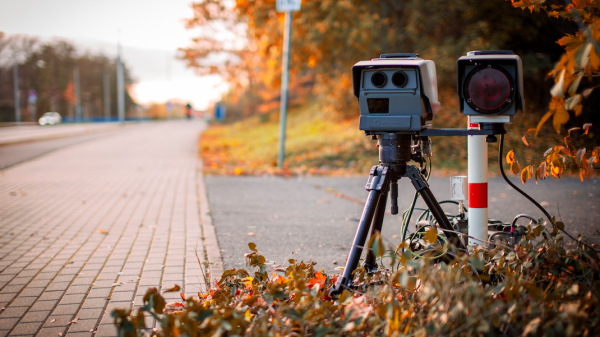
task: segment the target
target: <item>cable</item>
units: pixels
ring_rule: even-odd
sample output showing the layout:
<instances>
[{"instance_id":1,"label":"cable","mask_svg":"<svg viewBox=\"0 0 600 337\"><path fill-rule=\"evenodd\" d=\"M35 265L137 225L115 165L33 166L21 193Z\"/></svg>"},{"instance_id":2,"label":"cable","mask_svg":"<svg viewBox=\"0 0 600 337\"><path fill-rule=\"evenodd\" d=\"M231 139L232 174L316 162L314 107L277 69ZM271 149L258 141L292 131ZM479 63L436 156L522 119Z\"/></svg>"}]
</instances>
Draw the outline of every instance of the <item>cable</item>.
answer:
<instances>
[{"instance_id":1,"label":"cable","mask_svg":"<svg viewBox=\"0 0 600 337\"><path fill-rule=\"evenodd\" d=\"M536 201L510 181L506 175L503 168L502 162L503 156L504 134L502 134L500 140L499 147L498 162L501 174L506 182L513 188L522 195L530 201L537 207L542 211L548 220L552 225L552 226L557 228L567 236L577 242L580 242L570 234L560 227L556 227L556 225L547 211ZM600 253L590 246L583 242L581 242L584 246L593 251Z\"/></svg>"},{"instance_id":2,"label":"cable","mask_svg":"<svg viewBox=\"0 0 600 337\"><path fill-rule=\"evenodd\" d=\"M419 193L415 191L414 197L410 207L403 214L403 220L401 228L402 232L401 242L404 242L406 240L406 236L411 217L415 208L416 202L420 194ZM429 163L429 167L428 174L426 178L426 181L428 181L431 175L432 167L432 162L430 158ZM404 253L404 248L402 248L402 253Z\"/></svg>"}]
</instances>

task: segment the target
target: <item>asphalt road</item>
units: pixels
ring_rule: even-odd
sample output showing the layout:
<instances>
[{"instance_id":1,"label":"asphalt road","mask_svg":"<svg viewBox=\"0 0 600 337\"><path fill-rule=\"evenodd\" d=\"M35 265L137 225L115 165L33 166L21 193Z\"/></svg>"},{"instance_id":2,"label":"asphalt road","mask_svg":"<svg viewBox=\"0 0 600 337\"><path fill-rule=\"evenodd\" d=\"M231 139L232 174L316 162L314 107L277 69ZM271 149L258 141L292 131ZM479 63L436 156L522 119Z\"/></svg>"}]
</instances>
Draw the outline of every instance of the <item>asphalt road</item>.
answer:
<instances>
[{"instance_id":1,"label":"asphalt road","mask_svg":"<svg viewBox=\"0 0 600 337\"><path fill-rule=\"evenodd\" d=\"M271 264L282 265L290 258L317 261L317 268L322 268L327 272L339 272L336 267L343 266L350 247L363 206L362 202L368 193L363 189L367 178L339 178L321 177L301 178L257 177L207 177L206 181L213 219L226 268L245 266L244 254L250 252L247 245L250 241L256 243L259 253L265 256ZM551 179L540 182L537 186L530 182L522 188L535 199L549 204L547 209L551 215L558 215L558 209L568 231L574 234L579 232L599 243L595 230L600 214L600 184L597 179L584 183L574 179ZM543 214L508 185L502 178L494 178L489 181L489 216L510 223L516 214L525 213L539 218ZM396 244L401 240L393 235L400 235L400 215L386 214L382 234L389 244ZM439 201L450 198L449 179L432 177L429 185ZM400 213L409 206L414 190L410 181L400 180ZM335 193L341 193L350 198L339 198ZM454 213L452 207L446 205L445 210ZM416 207L423 207L424 203L420 200Z\"/></svg>"},{"instance_id":2,"label":"asphalt road","mask_svg":"<svg viewBox=\"0 0 600 337\"><path fill-rule=\"evenodd\" d=\"M113 133L118 131L109 131L107 132L97 133L44 140L16 143L14 144L0 145L0 170L25 161L30 160L53 151L69 146L98 138L110 136Z\"/></svg>"}]
</instances>

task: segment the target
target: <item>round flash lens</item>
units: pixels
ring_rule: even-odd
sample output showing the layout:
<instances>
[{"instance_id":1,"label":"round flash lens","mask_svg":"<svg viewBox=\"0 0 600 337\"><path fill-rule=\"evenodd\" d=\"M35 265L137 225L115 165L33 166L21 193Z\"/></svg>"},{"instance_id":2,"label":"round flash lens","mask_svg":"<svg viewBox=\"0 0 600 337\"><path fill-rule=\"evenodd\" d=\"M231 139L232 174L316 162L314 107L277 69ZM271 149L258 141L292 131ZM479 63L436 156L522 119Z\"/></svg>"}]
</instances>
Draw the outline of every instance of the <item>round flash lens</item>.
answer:
<instances>
[{"instance_id":1,"label":"round flash lens","mask_svg":"<svg viewBox=\"0 0 600 337\"><path fill-rule=\"evenodd\" d=\"M480 108L487 110L492 110L500 108L504 104L511 94L511 86L507 77L499 70L491 68L484 68L473 75L469 84L468 89L469 95L471 96L473 104Z\"/></svg>"},{"instance_id":2,"label":"round flash lens","mask_svg":"<svg viewBox=\"0 0 600 337\"><path fill-rule=\"evenodd\" d=\"M472 70L466 77L463 91L466 102L474 111L484 114L496 114L501 112L510 106L515 94L513 78L503 67L493 64L481 65Z\"/></svg>"},{"instance_id":3,"label":"round flash lens","mask_svg":"<svg viewBox=\"0 0 600 337\"><path fill-rule=\"evenodd\" d=\"M387 80L385 73L381 72L375 72L371 77L371 81L374 86L378 88L380 88L384 86L386 84Z\"/></svg>"},{"instance_id":4,"label":"round flash lens","mask_svg":"<svg viewBox=\"0 0 600 337\"><path fill-rule=\"evenodd\" d=\"M392 82L394 86L401 88L405 86L407 84L408 80L407 75L402 71L396 71L392 76Z\"/></svg>"}]
</instances>

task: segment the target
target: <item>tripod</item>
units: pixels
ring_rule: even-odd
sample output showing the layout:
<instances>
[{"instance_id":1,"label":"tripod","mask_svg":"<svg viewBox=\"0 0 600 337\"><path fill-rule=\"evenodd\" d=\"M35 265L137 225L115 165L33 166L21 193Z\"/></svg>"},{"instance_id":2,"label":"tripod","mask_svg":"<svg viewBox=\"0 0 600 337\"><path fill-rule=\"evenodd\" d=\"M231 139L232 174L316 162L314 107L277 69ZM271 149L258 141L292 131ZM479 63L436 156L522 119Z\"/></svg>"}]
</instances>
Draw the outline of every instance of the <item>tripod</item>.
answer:
<instances>
[{"instance_id":1,"label":"tripod","mask_svg":"<svg viewBox=\"0 0 600 337\"><path fill-rule=\"evenodd\" d=\"M371 169L368 181L365 188L369 192L343 273L331 291L332 296L338 294L351 286L352 274L357 267L370 229L372 235L381 231L389 192L391 191L391 214L398 214L398 180L403 177L408 177L416 190L421 196L439 225L443 230L450 243L459 248L465 248L459 236L455 233L453 228L441 207L434 196L420 171L416 166L406 164L412 159L420 163L424 163L419 146L415 146L415 155L411 150L411 142L412 138L410 134L385 133L377 135L379 151L379 164ZM377 267L374 255L370 249L367 254L364 266L368 273L376 273Z\"/></svg>"}]
</instances>

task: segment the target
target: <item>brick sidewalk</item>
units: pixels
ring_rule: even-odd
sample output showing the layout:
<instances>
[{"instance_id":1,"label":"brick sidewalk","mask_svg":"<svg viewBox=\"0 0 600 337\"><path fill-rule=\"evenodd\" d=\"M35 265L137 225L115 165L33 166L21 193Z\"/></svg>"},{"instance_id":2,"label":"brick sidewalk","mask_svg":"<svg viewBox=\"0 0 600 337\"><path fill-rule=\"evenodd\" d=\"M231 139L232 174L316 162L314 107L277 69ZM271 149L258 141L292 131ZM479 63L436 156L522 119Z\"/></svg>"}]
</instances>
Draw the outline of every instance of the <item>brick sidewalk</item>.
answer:
<instances>
[{"instance_id":1,"label":"brick sidewalk","mask_svg":"<svg viewBox=\"0 0 600 337\"><path fill-rule=\"evenodd\" d=\"M56 151L35 160L17 165L0 173L0 309L0 336L34 335L43 336L116 336L110 312L115 308L131 308L142 304L142 296L149 287L169 288L176 284L181 285L186 296L205 290L204 279L195 255L195 248L204 259L204 246L199 207L203 203L202 180L198 181L196 144L204 123L182 121L165 123L153 123L122 131L111 136ZM166 294L167 301L179 298L179 293Z\"/></svg>"}]
</instances>

